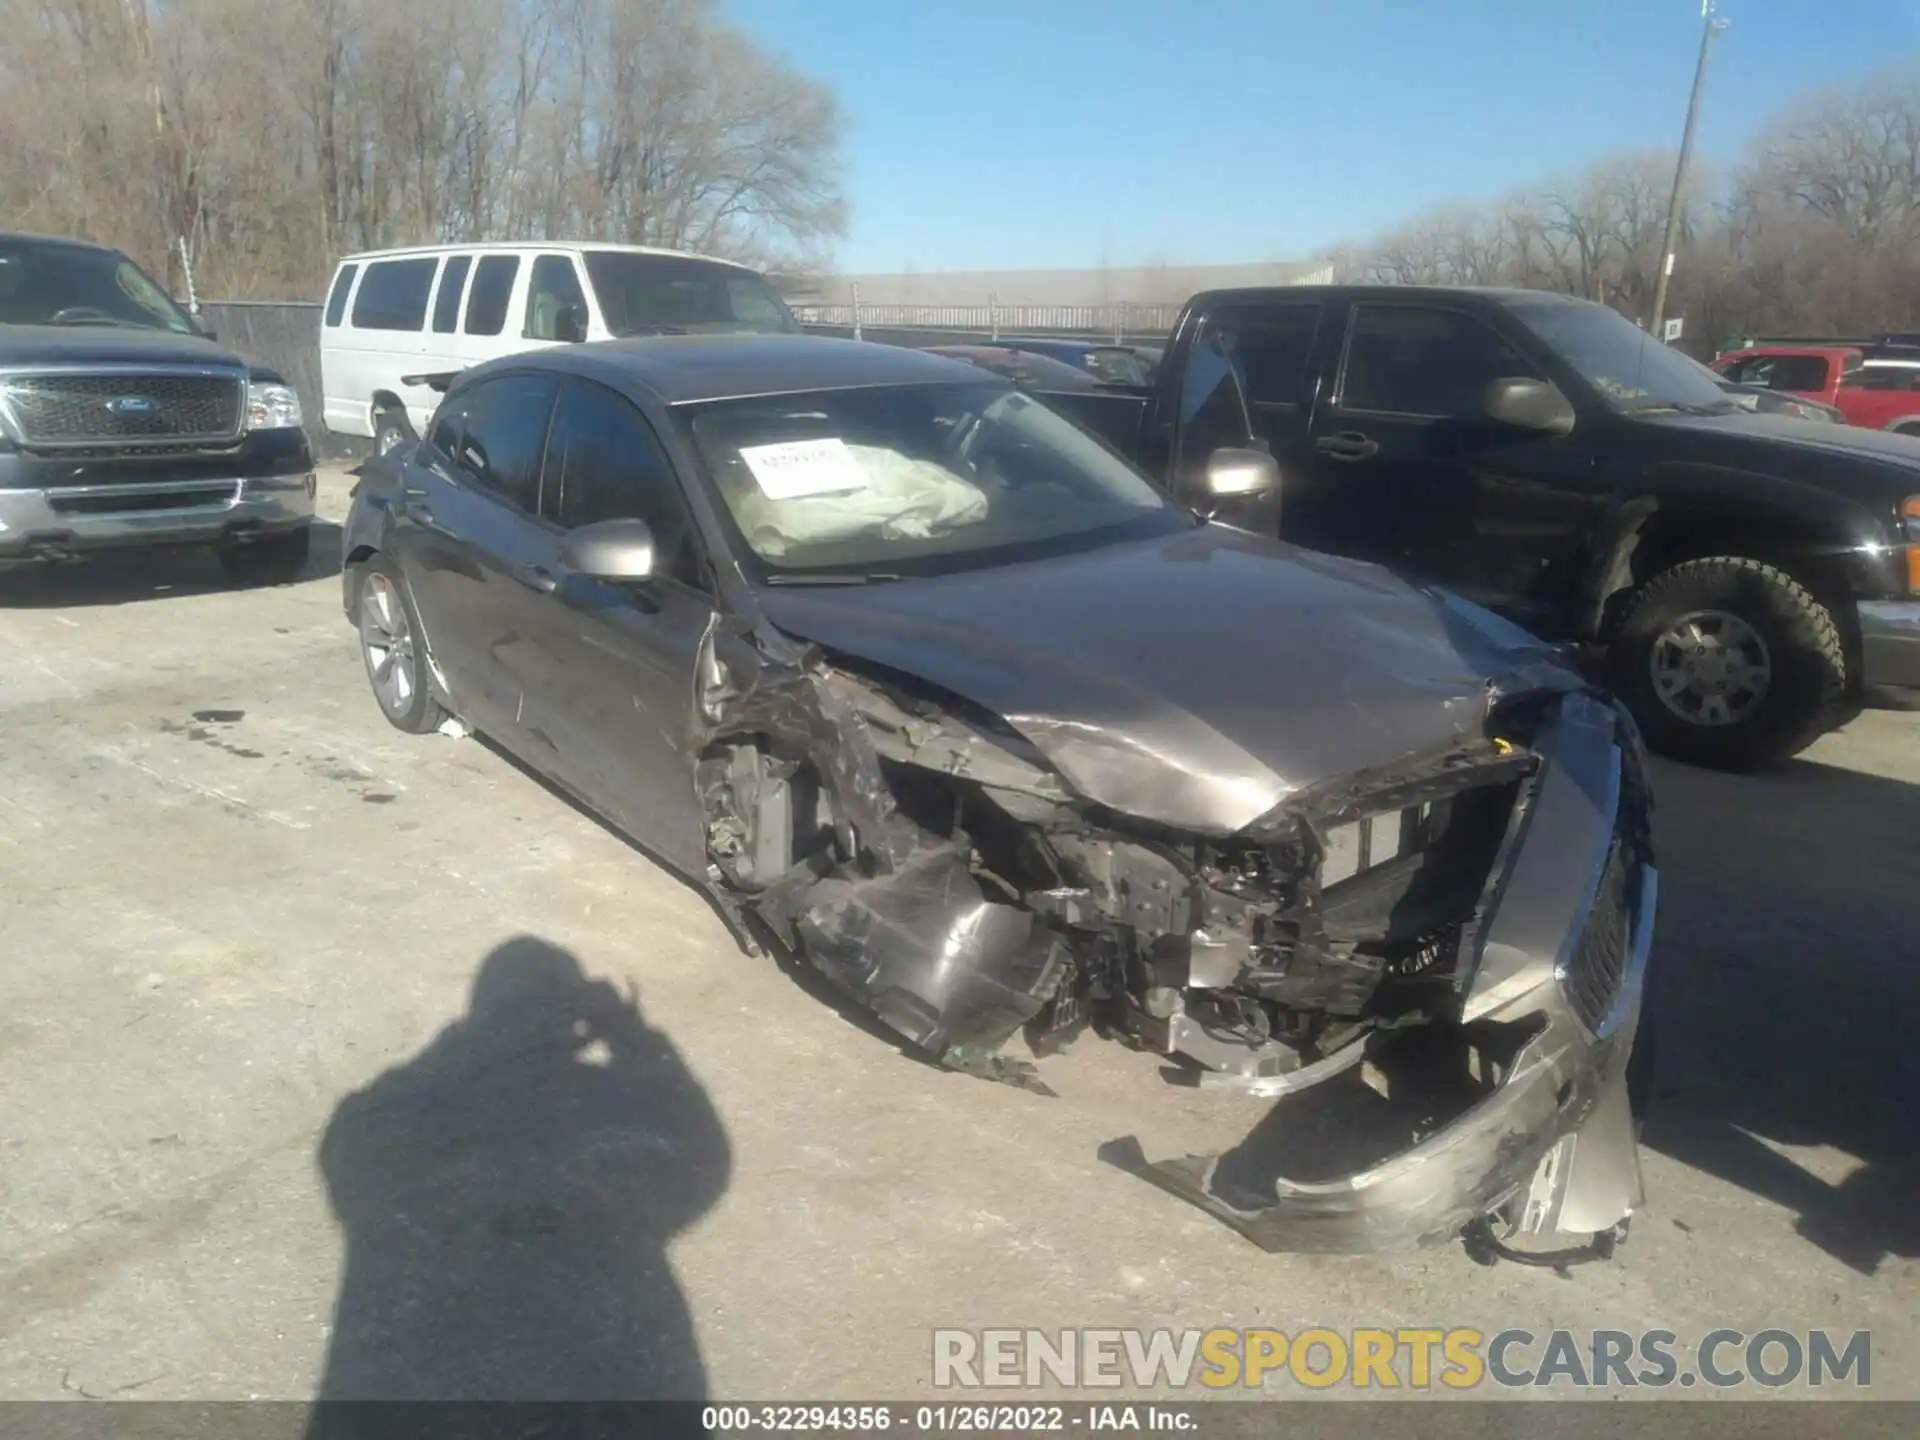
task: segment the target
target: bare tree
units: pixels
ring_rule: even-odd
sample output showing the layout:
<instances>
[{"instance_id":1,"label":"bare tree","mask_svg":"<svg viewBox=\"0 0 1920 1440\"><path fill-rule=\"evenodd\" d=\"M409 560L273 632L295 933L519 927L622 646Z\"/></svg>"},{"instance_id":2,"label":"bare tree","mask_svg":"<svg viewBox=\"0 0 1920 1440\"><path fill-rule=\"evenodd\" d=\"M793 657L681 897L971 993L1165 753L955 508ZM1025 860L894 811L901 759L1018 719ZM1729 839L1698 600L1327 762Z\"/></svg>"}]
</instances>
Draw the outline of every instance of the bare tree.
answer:
<instances>
[{"instance_id":1,"label":"bare tree","mask_svg":"<svg viewBox=\"0 0 1920 1440\"><path fill-rule=\"evenodd\" d=\"M203 294L313 296L345 250L441 239L593 238L698 248L765 262L815 263L846 223L839 183L839 118L832 93L762 50L725 21L709 0L307 0L0 0L0 122L9 143L0 164L0 224L87 236L117 243L158 273L176 278L175 247L186 242Z\"/></svg>"}]
</instances>

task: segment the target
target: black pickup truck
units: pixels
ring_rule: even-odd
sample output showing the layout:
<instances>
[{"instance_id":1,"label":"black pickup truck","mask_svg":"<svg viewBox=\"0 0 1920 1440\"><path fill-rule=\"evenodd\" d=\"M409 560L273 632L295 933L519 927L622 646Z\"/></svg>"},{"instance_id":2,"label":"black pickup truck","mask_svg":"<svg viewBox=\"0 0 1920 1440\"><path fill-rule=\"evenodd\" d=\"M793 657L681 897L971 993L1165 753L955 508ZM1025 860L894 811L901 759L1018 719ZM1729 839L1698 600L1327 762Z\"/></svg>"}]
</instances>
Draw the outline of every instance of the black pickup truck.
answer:
<instances>
[{"instance_id":1,"label":"black pickup truck","mask_svg":"<svg viewBox=\"0 0 1920 1440\"><path fill-rule=\"evenodd\" d=\"M133 547L196 546L212 548L232 577L244 583L275 583L298 578L308 558L315 506L316 476L298 399L283 377L222 348L128 257L110 248L52 237L0 233L0 561L52 560Z\"/></svg>"},{"instance_id":2,"label":"black pickup truck","mask_svg":"<svg viewBox=\"0 0 1920 1440\"><path fill-rule=\"evenodd\" d=\"M1734 403L1704 370L1600 305L1533 291L1394 287L1304 287L1202 293L1187 304L1152 387L1044 396L1120 449L1175 494L1202 507L1208 459L1221 449L1266 451L1278 465L1279 486L1215 517L1316 549L1375 561L1478 602L1543 637L1592 647L1657 750L1723 769L1755 769L1789 756L1856 711L1864 687L1920 687L1920 441L1751 413Z\"/></svg>"}]
</instances>

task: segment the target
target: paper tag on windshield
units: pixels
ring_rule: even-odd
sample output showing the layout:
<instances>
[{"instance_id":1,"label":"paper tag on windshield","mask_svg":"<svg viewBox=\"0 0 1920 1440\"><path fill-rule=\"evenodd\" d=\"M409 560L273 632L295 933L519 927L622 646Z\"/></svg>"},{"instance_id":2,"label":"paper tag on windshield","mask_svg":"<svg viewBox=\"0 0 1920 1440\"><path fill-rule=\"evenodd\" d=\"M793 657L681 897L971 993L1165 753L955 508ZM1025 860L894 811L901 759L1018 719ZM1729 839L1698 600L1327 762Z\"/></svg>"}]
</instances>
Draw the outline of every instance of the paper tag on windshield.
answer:
<instances>
[{"instance_id":1,"label":"paper tag on windshield","mask_svg":"<svg viewBox=\"0 0 1920 1440\"><path fill-rule=\"evenodd\" d=\"M742 448L739 453L751 471L762 493L771 499L782 500L859 491L869 487L866 472L842 440L833 438L773 444Z\"/></svg>"}]
</instances>

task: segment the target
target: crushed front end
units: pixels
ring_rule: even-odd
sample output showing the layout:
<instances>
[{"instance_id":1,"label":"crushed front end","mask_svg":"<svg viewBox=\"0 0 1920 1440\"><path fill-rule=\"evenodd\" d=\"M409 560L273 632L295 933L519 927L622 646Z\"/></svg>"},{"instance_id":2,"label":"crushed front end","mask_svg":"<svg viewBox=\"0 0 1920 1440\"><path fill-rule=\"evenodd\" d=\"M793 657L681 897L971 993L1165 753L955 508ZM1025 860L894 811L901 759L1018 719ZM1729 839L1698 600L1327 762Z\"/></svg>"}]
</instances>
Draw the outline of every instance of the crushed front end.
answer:
<instances>
[{"instance_id":1,"label":"crushed front end","mask_svg":"<svg viewBox=\"0 0 1920 1440\"><path fill-rule=\"evenodd\" d=\"M1045 1090L1035 1063L1086 1029L1171 1058L1192 1082L1274 1096L1278 1149L1149 1164L1131 1141L1109 1146L1108 1157L1198 1205L1270 1250L1333 1252L1407 1248L1475 1233L1504 1250L1555 1249L1610 1234L1640 1202L1628 1074L1655 900L1639 742L1618 710L1565 673L1506 698L1490 690L1484 730L1374 770L1295 789L1256 823L1205 834L1100 805L1064 778L1032 731L894 671L821 662L816 655L774 683L722 687L743 695L705 750L698 776L716 882L749 916L912 1042L952 1067ZM1293 1110L1344 1106L1341 1155L1289 1128Z\"/></svg>"}]
</instances>

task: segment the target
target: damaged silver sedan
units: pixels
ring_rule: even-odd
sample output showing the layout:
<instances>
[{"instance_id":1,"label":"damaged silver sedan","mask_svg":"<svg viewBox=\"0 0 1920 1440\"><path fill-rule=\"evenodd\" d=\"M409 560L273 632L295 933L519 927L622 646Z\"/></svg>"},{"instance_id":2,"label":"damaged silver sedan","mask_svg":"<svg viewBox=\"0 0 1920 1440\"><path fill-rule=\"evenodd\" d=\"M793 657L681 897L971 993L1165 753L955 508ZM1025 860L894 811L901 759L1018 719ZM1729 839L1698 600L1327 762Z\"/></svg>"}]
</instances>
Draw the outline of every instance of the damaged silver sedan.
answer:
<instances>
[{"instance_id":1,"label":"damaged silver sedan","mask_svg":"<svg viewBox=\"0 0 1920 1440\"><path fill-rule=\"evenodd\" d=\"M453 715L486 734L712 893L748 944L769 943L823 973L914 1046L952 1068L1043 1090L1046 1056L1084 1031L1167 1057L1190 1082L1273 1096L1281 1108L1359 1084L1394 1100L1346 1169L1295 1154L1253 1184L1220 1157L1149 1161L1131 1143L1108 1155L1276 1251L1346 1252L1468 1240L1485 1252L1558 1260L1607 1250L1640 1200L1631 1078L1655 900L1640 742L1621 711L1554 652L1484 610L1366 565L1305 553L1187 512L1068 420L968 365L902 349L808 337L687 337L558 348L450 376L429 436L365 466L346 531L345 600L381 710L399 728L428 732ZM1194 487L1219 509L1275 501L1278 476L1264 454L1219 451Z\"/></svg>"}]
</instances>

